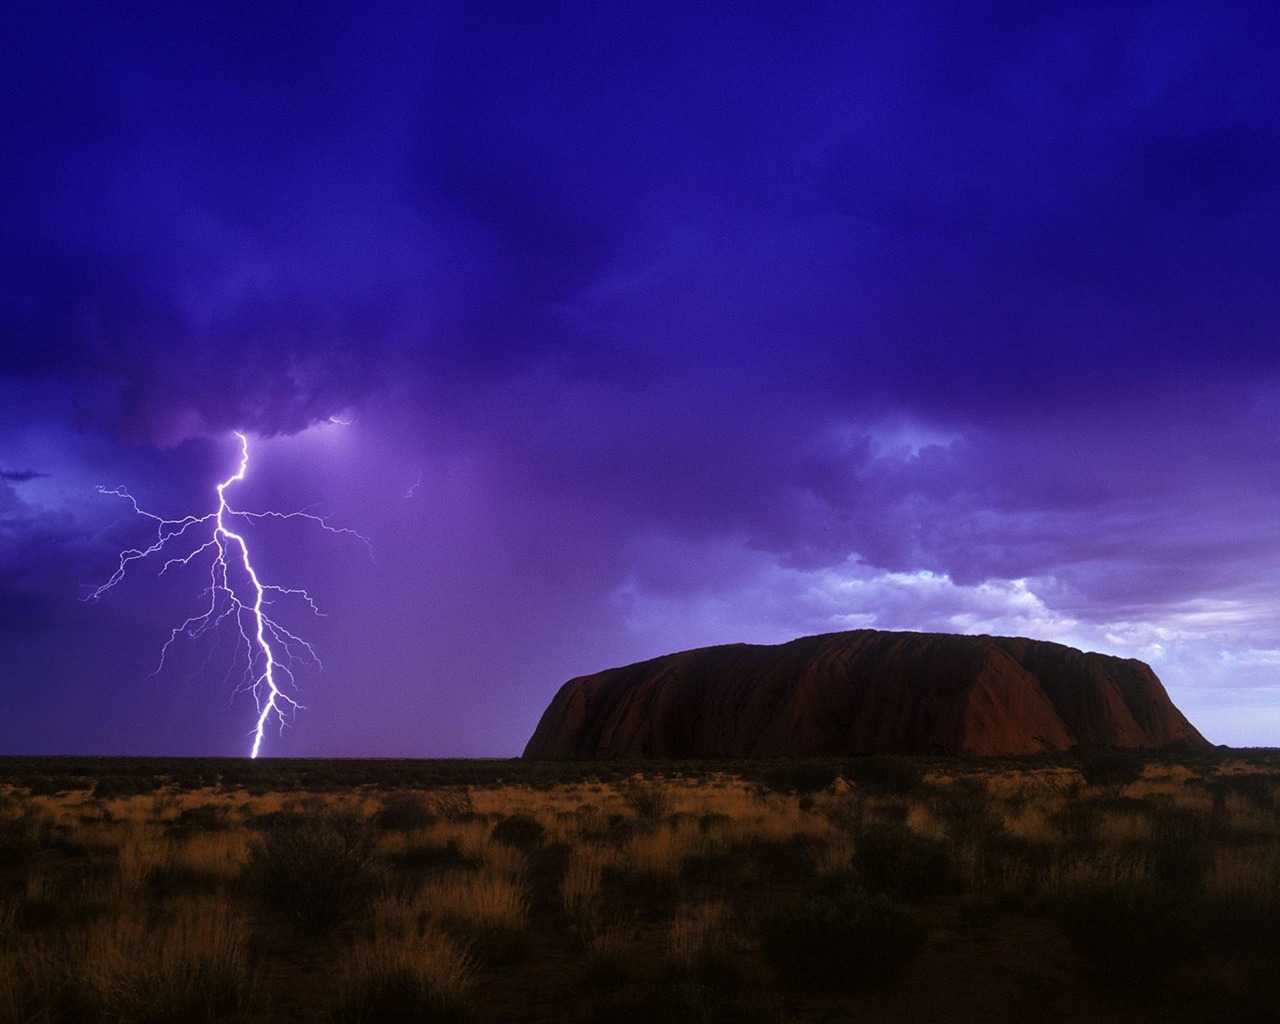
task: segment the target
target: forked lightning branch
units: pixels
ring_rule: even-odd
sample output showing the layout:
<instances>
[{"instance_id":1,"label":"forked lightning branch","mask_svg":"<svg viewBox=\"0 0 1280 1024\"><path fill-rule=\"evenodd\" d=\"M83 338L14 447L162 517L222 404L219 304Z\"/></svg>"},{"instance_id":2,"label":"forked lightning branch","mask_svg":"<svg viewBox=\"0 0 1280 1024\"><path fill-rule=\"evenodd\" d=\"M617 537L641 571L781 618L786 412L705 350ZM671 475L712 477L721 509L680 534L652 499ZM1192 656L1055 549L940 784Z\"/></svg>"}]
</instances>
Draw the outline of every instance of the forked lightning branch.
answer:
<instances>
[{"instance_id":1,"label":"forked lightning branch","mask_svg":"<svg viewBox=\"0 0 1280 1024\"><path fill-rule=\"evenodd\" d=\"M98 487L99 492L127 499L136 514L154 522L155 540L149 546L125 549L112 576L86 599L96 601L123 580L133 564L150 559L163 560L158 574L208 562L208 583L202 594L203 609L172 629L161 650L157 674L163 667L171 648L184 637L195 638L223 629L233 632L237 663L243 665L243 676L237 689L251 692L257 708L250 757L258 757L267 727L274 722L283 730L287 714L302 708L290 691L297 691L293 668L301 660L320 666L314 647L271 617L268 610L276 600L291 599L304 603L314 615L321 613L306 589L279 586L265 581L252 561L244 527L260 519L301 520L330 533L351 535L368 545L367 538L353 530L331 527L323 517L307 512L249 512L232 507L226 491L246 477L250 461L248 437L237 432L242 454L237 471L216 486L217 507L206 515L168 519L144 510L125 488Z\"/></svg>"}]
</instances>

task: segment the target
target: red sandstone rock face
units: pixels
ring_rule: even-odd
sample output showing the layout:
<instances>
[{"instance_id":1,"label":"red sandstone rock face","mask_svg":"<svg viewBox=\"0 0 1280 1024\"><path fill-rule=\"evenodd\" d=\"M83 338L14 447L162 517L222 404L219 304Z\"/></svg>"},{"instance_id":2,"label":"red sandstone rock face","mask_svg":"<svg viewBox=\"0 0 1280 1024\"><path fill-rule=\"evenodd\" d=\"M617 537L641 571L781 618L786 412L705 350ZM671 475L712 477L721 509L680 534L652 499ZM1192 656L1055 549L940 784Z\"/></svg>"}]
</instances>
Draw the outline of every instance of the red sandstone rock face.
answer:
<instances>
[{"instance_id":1,"label":"red sandstone rock face","mask_svg":"<svg viewBox=\"0 0 1280 1024\"><path fill-rule=\"evenodd\" d=\"M527 758L765 757L842 755L872 753L1005 755L1068 750L1075 746L1158 747L1173 743L1208 744L1172 703L1153 670L1140 661L1088 653L1054 643L1017 638L857 630L802 638L776 646L736 644L684 652L569 680L552 700L524 751Z\"/></svg>"}]
</instances>

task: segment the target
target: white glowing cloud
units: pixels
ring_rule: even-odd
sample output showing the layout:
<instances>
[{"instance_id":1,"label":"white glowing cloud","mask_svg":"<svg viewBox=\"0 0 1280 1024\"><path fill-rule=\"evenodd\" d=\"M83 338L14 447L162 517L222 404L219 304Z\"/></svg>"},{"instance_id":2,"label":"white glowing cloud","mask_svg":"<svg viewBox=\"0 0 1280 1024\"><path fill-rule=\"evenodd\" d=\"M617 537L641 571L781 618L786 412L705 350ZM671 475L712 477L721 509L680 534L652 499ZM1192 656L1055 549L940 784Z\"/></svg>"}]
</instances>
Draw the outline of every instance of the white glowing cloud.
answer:
<instances>
[{"instance_id":1,"label":"white glowing cloud","mask_svg":"<svg viewBox=\"0 0 1280 1024\"><path fill-rule=\"evenodd\" d=\"M890 572L873 569L852 558L836 568L805 570L782 567L768 555L727 541L710 560L718 586L711 589L683 587L636 572L613 597L635 639L661 638L667 649L733 642L777 643L805 634L864 628L1020 636L1055 641L1082 649L1147 661L1156 670L1180 708L1214 741L1242 745L1280 745L1280 634L1263 601L1200 600L1173 605L1134 620L1097 621L1057 610L1048 596L1059 589L1054 579L993 579L970 585L958 584L945 574L928 571ZM683 563L687 541L649 537L643 554L673 567Z\"/></svg>"}]
</instances>

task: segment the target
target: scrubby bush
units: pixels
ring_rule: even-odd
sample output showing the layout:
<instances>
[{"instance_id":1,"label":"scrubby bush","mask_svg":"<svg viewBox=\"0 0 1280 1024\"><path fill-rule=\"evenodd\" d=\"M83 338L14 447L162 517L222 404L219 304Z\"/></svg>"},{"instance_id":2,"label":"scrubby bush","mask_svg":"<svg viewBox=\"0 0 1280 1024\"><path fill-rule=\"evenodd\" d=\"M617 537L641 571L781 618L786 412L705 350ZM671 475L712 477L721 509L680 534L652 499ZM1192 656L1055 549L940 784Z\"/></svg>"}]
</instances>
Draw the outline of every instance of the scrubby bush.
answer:
<instances>
[{"instance_id":1,"label":"scrubby bush","mask_svg":"<svg viewBox=\"0 0 1280 1024\"><path fill-rule=\"evenodd\" d=\"M1220 795L1238 795L1261 809L1273 807L1280 777L1273 773L1249 773L1223 776L1213 779L1210 786L1216 798Z\"/></svg>"},{"instance_id":2,"label":"scrubby bush","mask_svg":"<svg viewBox=\"0 0 1280 1024\"><path fill-rule=\"evenodd\" d=\"M53 795L66 791L66 786L58 780L45 776L30 776L24 781L30 796Z\"/></svg>"},{"instance_id":3,"label":"scrubby bush","mask_svg":"<svg viewBox=\"0 0 1280 1024\"><path fill-rule=\"evenodd\" d=\"M157 777L144 775L105 775L98 779L93 790L93 796L98 799L111 799L153 793L163 784Z\"/></svg>"},{"instance_id":4,"label":"scrubby bush","mask_svg":"<svg viewBox=\"0 0 1280 1024\"><path fill-rule=\"evenodd\" d=\"M48 828L31 816L16 817L0 817L0 870L24 866L36 857L47 834Z\"/></svg>"},{"instance_id":5,"label":"scrubby bush","mask_svg":"<svg viewBox=\"0 0 1280 1024\"><path fill-rule=\"evenodd\" d=\"M479 858L466 856L462 851L456 839L450 839L445 842L426 842L409 845L400 852L391 854L388 859L395 866L410 871L443 871L459 868L475 870L483 863Z\"/></svg>"},{"instance_id":6,"label":"scrubby bush","mask_svg":"<svg viewBox=\"0 0 1280 1024\"><path fill-rule=\"evenodd\" d=\"M672 812L672 799L667 790L657 783L633 782L620 788L620 794L627 805L641 821L652 824L662 821Z\"/></svg>"},{"instance_id":7,"label":"scrubby bush","mask_svg":"<svg viewBox=\"0 0 1280 1024\"><path fill-rule=\"evenodd\" d=\"M881 829L867 829L857 841L853 856L853 867L869 888L902 900L926 899L952 893L960 887L947 843L921 836L904 827L892 827Z\"/></svg>"},{"instance_id":8,"label":"scrubby bush","mask_svg":"<svg viewBox=\"0 0 1280 1024\"><path fill-rule=\"evenodd\" d=\"M408 966L372 971L350 984L330 1013L331 1024L402 1024L419 1021L434 1024L465 1024L473 1019L464 1002L452 993L439 991L423 973Z\"/></svg>"},{"instance_id":9,"label":"scrubby bush","mask_svg":"<svg viewBox=\"0 0 1280 1024\"><path fill-rule=\"evenodd\" d=\"M729 992L693 979L683 979L675 982L644 988L629 988L620 994L610 994L601 999L588 999L577 1017L580 1024L743 1024L777 1024L782 1018L766 1001L762 1002L755 994Z\"/></svg>"},{"instance_id":10,"label":"scrubby bush","mask_svg":"<svg viewBox=\"0 0 1280 1024\"><path fill-rule=\"evenodd\" d=\"M240 930L220 916L213 922L187 919L146 923L124 917L105 929L92 929L8 948L0 958L0 1021L27 1024L74 1024L104 1022L136 1024L237 1024L253 1019L259 973L250 960Z\"/></svg>"},{"instance_id":11,"label":"scrubby bush","mask_svg":"<svg viewBox=\"0 0 1280 1024\"><path fill-rule=\"evenodd\" d=\"M835 766L827 763L808 761L787 762L767 768L762 775L762 782L768 789L778 792L805 795L819 792L831 786L840 773Z\"/></svg>"},{"instance_id":12,"label":"scrubby bush","mask_svg":"<svg viewBox=\"0 0 1280 1024\"><path fill-rule=\"evenodd\" d=\"M175 834L190 832L215 832L229 828L228 812L226 806L208 803L183 809L168 828L169 832Z\"/></svg>"},{"instance_id":13,"label":"scrubby bush","mask_svg":"<svg viewBox=\"0 0 1280 1024\"><path fill-rule=\"evenodd\" d=\"M923 947L923 927L911 913L882 896L870 896L849 892L832 899L812 899L779 903L764 918L763 955L783 983L797 987L830 990L854 990L897 980L903 967L917 956Z\"/></svg>"},{"instance_id":14,"label":"scrubby bush","mask_svg":"<svg viewBox=\"0 0 1280 1024\"><path fill-rule=\"evenodd\" d=\"M435 823L437 816L420 793L405 791L396 791L383 798L381 808L374 814L374 822L380 828L386 831L410 831L428 827Z\"/></svg>"},{"instance_id":15,"label":"scrubby bush","mask_svg":"<svg viewBox=\"0 0 1280 1024\"><path fill-rule=\"evenodd\" d=\"M923 779L923 771L916 762L906 757L893 755L872 755L847 761L841 769L841 775L848 781L860 787L879 792L906 795L918 789Z\"/></svg>"},{"instance_id":16,"label":"scrubby bush","mask_svg":"<svg viewBox=\"0 0 1280 1024\"><path fill-rule=\"evenodd\" d=\"M367 908L377 881L372 867L373 837L366 823L357 816L332 812L310 816L296 816L281 820L263 832L261 839L252 845L242 876L244 890L261 905L311 932L325 933Z\"/></svg>"},{"instance_id":17,"label":"scrubby bush","mask_svg":"<svg viewBox=\"0 0 1280 1024\"><path fill-rule=\"evenodd\" d=\"M541 845L546 835L546 828L538 821L528 814L514 814L502 819L495 824L491 833L491 839L495 842L520 850L530 850Z\"/></svg>"},{"instance_id":18,"label":"scrubby bush","mask_svg":"<svg viewBox=\"0 0 1280 1024\"><path fill-rule=\"evenodd\" d=\"M1141 758L1134 753L1123 751L1100 751L1084 755L1081 760L1080 768L1086 783L1092 787L1118 789L1138 780L1142 774L1144 766Z\"/></svg>"},{"instance_id":19,"label":"scrubby bush","mask_svg":"<svg viewBox=\"0 0 1280 1024\"><path fill-rule=\"evenodd\" d=\"M1157 984L1203 953L1207 936L1194 902L1169 898L1168 893L1154 887L1124 886L1101 886L1060 895L1051 906L1053 916L1078 952L1092 961L1110 979L1132 985Z\"/></svg>"},{"instance_id":20,"label":"scrubby bush","mask_svg":"<svg viewBox=\"0 0 1280 1024\"><path fill-rule=\"evenodd\" d=\"M1075 801L1049 816L1049 822L1069 846L1078 847L1092 846L1098 839L1102 822L1101 812L1095 805Z\"/></svg>"},{"instance_id":21,"label":"scrubby bush","mask_svg":"<svg viewBox=\"0 0 1280 1024\"><path fill-rule=\"evenodd\" d=\"M668 931L667 940L667 962L670 973L678 978L695 978L724 986L733 985L738 979L738 972L731 952L733 917L731 908L722 901L681 906Z\"/></svg>"},{"instance_id":22,"label":"scrubby bush","mask_svg":"<svg viewBox=\"0 0 1280 1024\"><path fill-rule=\"evenodd\" d=\"M678 875L639 870L619 865L608 865L602 870L600 891L604 916L608 919L624 920L636 917L649 921L668 920L674 916L679 897Z\"/></svg>"},{"instance_id":23,"label":"scrubby bush","mask_svg":"<svg viewBox=\"0 0 1280 1024\"><path fill-rule=\"evenodd\" d=\"M773 883L806 883L812 880L816 873L814 854L822 844L820 840L802 834L780 839L758 837L734 845L729 851L741 855L748 864L752 865L757 879Z\"/></svg>"},{"instance_id":24,"label":"scrubby bush","mask_svg":"<svg viewBox=\"0 0 1280 1024\"><path fill-rule=\"evenodd\" d=\"M429 802L430 811L440 819L452 823L474 820L476 814L474 804L469 791L464 789L444 790L432 793Z\"/></svg>"}]
</instances>

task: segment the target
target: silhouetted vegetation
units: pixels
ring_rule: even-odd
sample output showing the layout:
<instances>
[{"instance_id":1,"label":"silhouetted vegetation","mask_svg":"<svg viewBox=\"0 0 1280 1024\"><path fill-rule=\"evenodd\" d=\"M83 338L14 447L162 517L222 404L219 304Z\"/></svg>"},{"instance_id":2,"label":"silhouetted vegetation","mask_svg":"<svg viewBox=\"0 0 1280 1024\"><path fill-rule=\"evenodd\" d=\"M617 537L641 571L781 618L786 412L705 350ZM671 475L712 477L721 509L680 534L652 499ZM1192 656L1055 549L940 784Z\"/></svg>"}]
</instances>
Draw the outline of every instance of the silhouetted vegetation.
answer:
<instances>
[{"instance_id":1,"label":"silhouetted vegetation","mask_svg":"<svg viewBox=\"0 0 1280 1024\"><path fill-rule=\"evenodd\" d=\"M771 790L785 793L789 792L801 795L809 795L829 788L839 775L838 767L829 763L810 761L798 761L796 762L779 764L766 769L762 777L763 784Z\"/></svg>"},{"instance_id":2,"label":"silhouetted vegetation","mask_svg":"<svg viewBox=\"0 0 1280 1024\"><path fill-rule=\"evenodd\" d=\"M818 989L854 989L896 981L903 967L921 953L925 931L917 919L882 896L871 897L853 891L831 898L783 902L769 910L764 922L763 954L786 985Z\"/></svg>"},{"instance_id":3,"label":"silhouetted vegetation","mask_svg":"<svg viewBox=\"0 0 1280 1024\"><path fill-rule=\"evenodd\" d=\"M875 792L905 795L914 792L923 781L923 770L921 764L910 758L887 755L874 755L847 761L841 766L841 774L849 782Z\"/></svg>"},{"instance_id":4,"label":"silhouetted vegetation","mask_svg":"<svg viewBox=\"0 0 1280 1024\"><path fill-rule=\"evenodd\" d=\"M1137 754L1125 751L1106 751L1087 754L1081 759L1080 768L1087 785L1095 787L1120 787L1136 781L1141 777L1144 766L1142 758Z\"/></svg>"},{"instance_id":5,"label":"silhouetted vegetation","mask_svg":"<svg viewBox=\"0 0 1280 1024\"><path fill-rule=\"evenodd\" d=\"M493 841L520 850L529 850L541 845L546 836L546 829L536 818L526 814L515 814L501 819L494 826L490 836Z\"/></svg>"},{"instance_id":6,"label":"silhouetted vegetation","mask_svg":"<svg viewBox=\"0 0 1280 1024\"><path fill-rule=\"evenodd\" d=\"M242 879L244 889L257 904L283 916L307 932L324 934L368 907L376 884L371 865L374 843L367 823L354 815L330 812L279 820L252 845Z\"/></svg>"}]
</instances>

